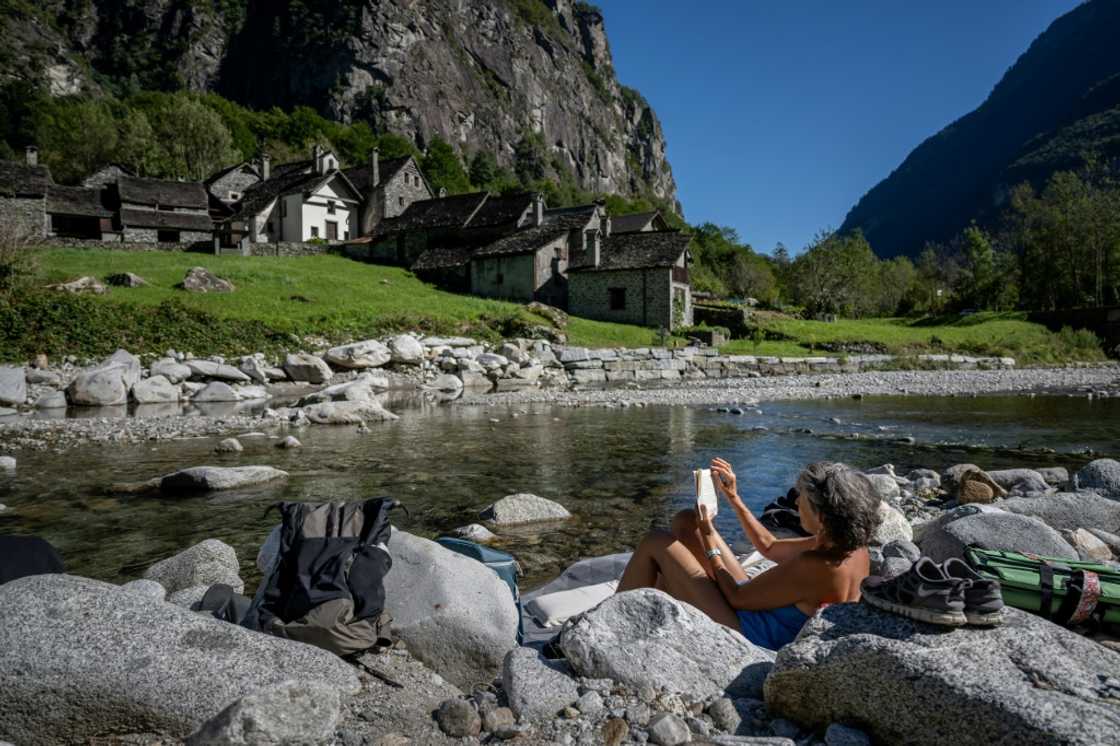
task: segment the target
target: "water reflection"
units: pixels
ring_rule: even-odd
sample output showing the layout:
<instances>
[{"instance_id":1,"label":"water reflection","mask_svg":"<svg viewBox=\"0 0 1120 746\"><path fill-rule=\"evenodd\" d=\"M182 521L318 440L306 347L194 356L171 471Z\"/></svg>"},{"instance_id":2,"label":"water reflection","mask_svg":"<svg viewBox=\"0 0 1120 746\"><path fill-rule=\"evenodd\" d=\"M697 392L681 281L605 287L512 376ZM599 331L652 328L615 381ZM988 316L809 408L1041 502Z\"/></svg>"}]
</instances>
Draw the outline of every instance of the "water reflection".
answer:
<instances>
[{"instance_id":1,"label":"water reflection","mask_svg":"<svg viewBox=\"0 0 1120 746\"><path fill-rule=\"evenodd\" d=\"M403 417L361 433L352 427L306 429L298 433L303 449L278 450L275 437L244 437L242 454L214 455L215 437L129 446L95 447L60 454L25 453L14 478L0 479L0 500L12 509L0 517L0 532L40 533L57 545L73 571L116 581L138 576L149 564L205 538L217 537L235 547L251 583L256 549L276 517L264 511L277 500L339 501L391 494L409 505L412 522L399 515L401 525L430 536L476 520L480 510L503 495L524 490L563 502L577 518L567 525L509 534L507 547L521 559L531 583L548 578L576 558L631 547L651 524L690 502L691 470L720 454L736 465L744 498L755 508L788 489L804 464L824 458L868 466L892 461L901 471L920 466L939 468L965 460L987 467L1030 465L1021 455L930 448L930 444L965 441L996 446L1048 446L1068 453L1087 448L1109 453L1120 440L1120 402L1070 399L933 399L895 398L762 404L761 414L729 415L695 407L595 408L444 406L421 397L389 403ZM140 481L181 468L200 465L268 464L291 472L287 482L207 497L164 498L111 494L107 488L113 482ZM1077 466L1084 458L1067 454L1043 458L1045 465ZM733 514L722 511L721 528L736 534ZM879 440L884 437L915 437L915 444Z\"/></svg>"}]
</instances>

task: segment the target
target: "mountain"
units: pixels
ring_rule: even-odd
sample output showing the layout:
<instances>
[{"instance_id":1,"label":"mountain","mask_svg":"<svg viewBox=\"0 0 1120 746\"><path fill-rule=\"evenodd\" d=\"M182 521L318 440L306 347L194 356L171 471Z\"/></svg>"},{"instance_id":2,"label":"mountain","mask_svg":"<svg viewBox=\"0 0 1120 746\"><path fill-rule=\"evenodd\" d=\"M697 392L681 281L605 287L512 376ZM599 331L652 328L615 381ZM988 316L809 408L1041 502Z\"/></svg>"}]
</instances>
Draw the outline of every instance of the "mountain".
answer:
<instances>
[{"instance_id":1,"label":"mountain","mask_svg":"<svg viewBox=\"0 0 1120 746\"><path fill-rule=\"evenodd\" d=\"M861 229L879 256L916 255L926 241L942 241L954 236L973 219L983 221L997 213L1014 185L1025 180L1040 186L1053 171L1080 166L1085 156L1120 157L1120 47L1115 34L1120 25L1120 3L1116 0L1089 0L1053 22L1005 74L982 105L920 144L890 175L869 191L849 212L840 231Z\"/></svg>"},{"instance_id":2,"label":"mountain","mask_svg":"<svg viewBox=\"0 0 1120 746\"><path fill-rule=\"evenodd\" d=\"M43 79L54 95L111 93L121 95L140 90L210 90L251 108L308 106L337 121L368 121L377 129L411 137L422 146L438 135L466 154L483 150L495 153L501 165L513 165L516 151L538 150L537 161L549 175L570 178L587 191L654 197L679 208L662 128L652 108L637 91L618 84L601 11L587 3L562 0L75 0L0 0L0 23L6 43L0 51L0 80Z\"/></svg>"}]
</instances>

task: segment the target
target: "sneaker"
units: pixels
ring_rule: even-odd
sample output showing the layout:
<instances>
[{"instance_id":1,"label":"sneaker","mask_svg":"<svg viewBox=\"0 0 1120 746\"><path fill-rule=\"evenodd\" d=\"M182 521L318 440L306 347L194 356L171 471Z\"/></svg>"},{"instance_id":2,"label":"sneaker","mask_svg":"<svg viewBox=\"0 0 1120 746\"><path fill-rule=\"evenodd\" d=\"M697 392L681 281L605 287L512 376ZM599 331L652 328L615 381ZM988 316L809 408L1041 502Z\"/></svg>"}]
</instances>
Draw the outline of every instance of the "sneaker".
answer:
<instances>
[{"instance_id":1,"label":"sneaker","mask_svg":"<svg viewBox=\"0 0 1120 746\"><path fill-rule=\"evenodd\" d=\"M874 607L917 620L945 626L962 626L968 622L964 612L964 589L961 581L950 577L935 563L927 557L922 557L906 572L890 580L877 576L866 577L861 585L862 599Z\"/></svg>"},{"instance_id":2,"label":"sneaker","mask_svg":"<svg viewBox=\"0 0 1120 746\"><path fill-rule=\"evenodd\" d=\"M965 562L955 557L947 560L940 567L948 577L956 579L962 583L964 592L964 614L969 624L984 626L995 626L1003 623L1003 603L999 581L982 577Z\"/></svg>"}]
</instances>

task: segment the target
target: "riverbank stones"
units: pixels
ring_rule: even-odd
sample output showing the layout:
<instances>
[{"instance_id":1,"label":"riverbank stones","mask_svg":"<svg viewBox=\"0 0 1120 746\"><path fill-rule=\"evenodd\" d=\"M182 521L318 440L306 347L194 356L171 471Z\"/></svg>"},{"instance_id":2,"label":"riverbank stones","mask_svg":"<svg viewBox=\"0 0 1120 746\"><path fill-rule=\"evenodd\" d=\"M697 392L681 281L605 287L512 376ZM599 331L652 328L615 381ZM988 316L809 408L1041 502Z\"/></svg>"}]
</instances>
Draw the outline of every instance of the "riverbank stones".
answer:
<instances>
[{"instance_id":1,"label":"riverbank stones","mask_svg":"<svg viewBox=\"0 0 1120 746\"><path fill-rule=\"evenodd\" d=\"M1076 473L1074 481L1077 490L1091 490L1109 499L1120 500L1120 462L1112 459L1099 459L1091 462Z\"/></svg>"},{"instance_id":2,"label":"riverbank stones","mask_svg":"<svg viewBox=\"0 0 1120 746\"><path fill-rule=\"evenodd\" d=\"M157 581L169 595L199 585L206 586L221 583L231 586L236 593L244 592L244 584L239 575L240 567L236 554L232 547L217 539L207 539L175 555L152 565L143 575L146 580Z\"/></svg>"},{"instance_id":3,"label":"riverbank stones","mask_svg":"<svg viewBox=\"0 0 1120 746\"><path fill-rule=\"evenodd\" d=\"M25 371L22 366L0 366L0 404L21 405L27 401L27 381Z\"/></svg>"},{"instance_id":4,"label":"riverbank stones","mask_svg":"<svg viewBox=\"0 0 1120 746\"><path fill-rule=\"evenodd\" d=\"M326 361L335 366L348 369L356 369L375 368L385 365L391 361L392 354L388 346L377 340L367 340L330 348L325 355Z\"/></svg>"},{"instance_id":5,"label":"riverbank stones","mask_svg":"<svg viewBox=\"0 0 1120 746\"><path fill-rule=\"evenodd\" d=\"M288 473L268 466L248 466L232 467L200 466L181 470L162 477L159 482L159 490L166 493L202 492L234 489L258 485L288 477Z\"/></svg>"},{"instance_id":6,"label":"riverbank stones","mask_svg":"<svg viewBox=\"0 0 1120 746\"><path fill-rule=\"evenodd\" d=\"M557 502L529 493L516 493L502 498L483 511L481 517L499 526L505 526L547 521L563 521L572 517L570 512Z\"/></svg>"}]
</instances>

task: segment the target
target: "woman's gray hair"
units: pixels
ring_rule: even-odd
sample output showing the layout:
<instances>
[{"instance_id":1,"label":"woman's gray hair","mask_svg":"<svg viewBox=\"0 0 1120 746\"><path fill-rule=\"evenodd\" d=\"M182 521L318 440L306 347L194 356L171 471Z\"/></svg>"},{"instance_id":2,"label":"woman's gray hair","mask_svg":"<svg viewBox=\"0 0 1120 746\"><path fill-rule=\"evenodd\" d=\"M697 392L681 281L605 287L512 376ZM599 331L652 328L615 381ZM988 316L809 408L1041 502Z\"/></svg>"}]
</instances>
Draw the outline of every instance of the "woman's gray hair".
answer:
<instances>
[{"instance_id":1,"label":"woman's gray hair","mask_svg":"<svg viewBox=\"0 0 1120 746\"><path fill-rule=\"evenodd\" d=\"M800 497L806 500L820 517L824 530L835 554L843 558L857 549L868 545L881 521L879 509L880 500L871 482L862 474L841 463L818 462L809 465L801 472L796 485Z\"/></svg>"}]
</instances>

